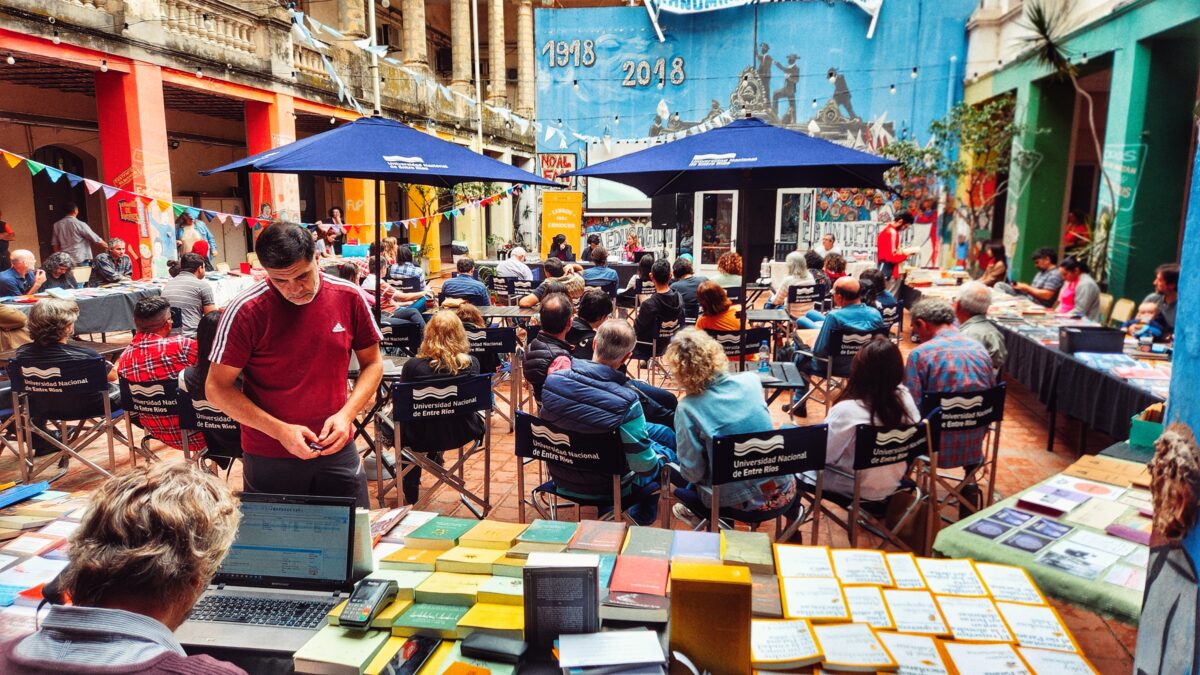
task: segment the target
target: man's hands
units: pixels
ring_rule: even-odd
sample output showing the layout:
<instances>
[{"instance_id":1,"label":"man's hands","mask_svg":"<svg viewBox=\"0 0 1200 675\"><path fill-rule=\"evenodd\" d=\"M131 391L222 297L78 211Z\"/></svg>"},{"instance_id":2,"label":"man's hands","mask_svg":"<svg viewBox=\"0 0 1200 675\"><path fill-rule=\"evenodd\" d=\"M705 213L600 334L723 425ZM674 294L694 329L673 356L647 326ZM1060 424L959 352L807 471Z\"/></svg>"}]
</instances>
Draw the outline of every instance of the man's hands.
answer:
<instances>
[{"instance_id":1,"label":"man's hands","mask_svg":"<svg viewBox=\"0 0 1200 675\"><path fill-rule=\"evenodd\" d=\"M36 293L46 281L46 273L43 269L39 268L35 272L33 284L29 293Z\"/></svg>"},{"instance_id":2,"label":"man's hands","mask_svg":"<svg viewBox=\"0 0 1200 675\"><path fill-rule=\"evenodd\" d=\"M323 447L321 454L332 454L342 449L351 438L352 426L350 417L341 411L326 419L320 436L316 442Z\"/></svg>"},{"instance_id":3,"label":"man's hands","mask_svg":"<svg viewBox=\"0 0 1200 675\"><path fill-rule=\"evenodd\" d=\"M307 426L281 423L274 436L279 443L292 455L303 460L309 460L317 457L334 453L342 449L342 445L334 446L324 446L319 442L319 438ZM323 446L319 449L314 449L309 443Z\"/></svg>"}]
</instances>

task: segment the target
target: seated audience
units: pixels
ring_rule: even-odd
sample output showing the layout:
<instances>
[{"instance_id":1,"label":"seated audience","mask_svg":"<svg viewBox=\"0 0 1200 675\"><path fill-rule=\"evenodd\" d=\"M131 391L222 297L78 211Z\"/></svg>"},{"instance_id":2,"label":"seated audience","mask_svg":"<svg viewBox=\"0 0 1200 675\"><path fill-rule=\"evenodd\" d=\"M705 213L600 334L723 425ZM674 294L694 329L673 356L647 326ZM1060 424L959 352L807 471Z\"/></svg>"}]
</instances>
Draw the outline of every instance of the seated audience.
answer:
<instances>
[{"instance_id":1,"label":"seated audience","mask_svg":"<svg viewBox=\"0 0 1200 675\"><path fill-rule=\"evenodd\" d=\"M92 495L81 524L71 536L67 567L58 576L61 591L70 596L71 604L52 604L36 632L0 645L0 672L32 675L112 673L185 673L211 675L246 675L242 669L207 655L188 656L172 633L186 620L194 604L210 583L233 542L240 518L235 498L223 481L184 463L160 462L131 469L106 480Z\"/></svg>"},{"instance_id":2,"label":"seated audience","mask_svg":"<svg viewBox=\"0 0 1200 675\"><path fill-rule=\"evenodd\" d=\"M786 307L788 302L789 289L794 286L811 286L816 283L813 276L809 271L804 254L798 251L792 251L786 256L785 261L787 268L787 275L775 289L773 294L764 307L768 309Z\"/></svg>"},{"instance_id":3,"label":"seated audience","mask_svg":"<svg viewBox=\"0 0 1200 675\"><path fill-rule=\"evenodd\" d=\"M522 297L518 302L519 307L530 308L536 306L548 292L549 284L562 284L564 291L572 301L578 300L586 288L586 284L582 275L583 267L575 263L565 264L557 258L548 258L543 264L543 269L547 278L534 288L532 294Z\"/></svg>"},{"instance_id":4,"label":"seated audience","mask_svg":"<svg viewBox=\"0 0 1200 675\"><path fill-rule=\"evenodd\" d=\"M853 497L855 482L854 461L856 432L859 425L886 426L901 426L914 424L922 418L917 406L904 384L904 364L899 348L884 337L877 337L858 352L852 362L846 387L825 418L825 423L829 426L826 449L826 467L835 470L824 472L824 488L846 497ZM864 470L861 475L861 498L866 501L879 501L891 496L908 470L908 464L902 463ZM811 484L813 477L805 473L804 479Z\"/></svg>"},{"instance_id":5,"label":"seated audience","mask_svg":"<svg viewBox=\"0 0 1200 675\"><path fill-rule=\"evenodd\" d=\"M389 266L387 277L391 279L399 277L416 277L419 281L419 288L423 290L426 285L425 274L421 267L414 263L412 250L410 246L405 245L403 246L397 246L395 263Z\"/></svg>"},{"instance_id":6,"label":"seated audience","mask_svg":"<svg viewBox=\"0 0 1200 675\"><path fill-rule=\"evenodd\" d=\"M828 352L828 342L833 330L849 330L863 332L882 330L884 328L880 312L873 307L862 304L860 297L861 283L852 277L842 277L833 284L832 299L834 309L826 315L820 326L821 330L813 347L813 353L818 356L826 356Z\"/></svg>"},{"instance_id":7,"label":"seated audience","mask_svg":"<svg viewBox=\"0 0 1200 675\"><path fill-rule=\"evenodd\" d=\"M634 322L634 329L639 343L652 344L659 334L660 327L663 323L676 322L681 327L684 319L682 298L679 293L671 289L670 283L671 275L671 266L664 258L655 261L651 269L651 277L654 287L654 293L642 301Z\"/></svg>"},{"instance_id":8,"label":"seated audience","mask_svg":"<svg viewBox=\"0 0 1200 675\"><path fill-rule=\"evenodd\" d=\"M507 258L497 265L496 272L496 277L512 277L520 280L529 281L533 280L532 271L526 263L527 252L523 247L517 246L511 249Z\"/></svg>"},{"instance_id":9,"label":"seated audience","mask_svg":"<svg viewBox=\"0 0 1200 675\"><path fill-rule=\"evenodd\" d=\"M588 288L580 299L577 313L566 336L566 340L571 346L573 357L583 359L591 359L593 352L593 341L596 329L610 317L613 311L613 304L610 296L600 288Z\"/></svg>"},{"instance_id":10,"label":"seated audience","mask_svg":"<svg viewBox=\"0 0 1200 675\"><path fill-rule=\"evenodd\" d=\"M479 362L468 353L468 345L463 324L453 311L441 310L434 314L426 326L422 343L417 356L405 362L401 369L400 382L431 382L463 375L480 374ZM442 451L461 447L483 437L485 431L483 418L477 413L468 411L450 420L443 418L432 424L411 423L402 426L402 443L416 452L424 452L440 464ZM405 503L415 504L419 497L421 470L415 463L401 481Z\"/></svg>"},{"instance_id":11,"label":"seated audience","mask_svg":"<svg viewBox=\"0 0 1200 675\"><path fill-rule=\"evenodd\" d=\"M539 314L540 331L527 347L524 358L523 371L524 376L531 386L536 400L542 401L542 389L552 362L560 356L571 356L571 345L567 340L567 335L572 325L573 306L568 297L560 293L554 293L546 296L542 302ZM594 289L601 293L605 293L600 289Z\"/></svg>"},{"instance_id":12,"label":"seated audience","mask_svg":"<svg viewBox=\"0 0 1200 675\"><path fill-rule=\"evenodd\" d=\"M211 364L210 358L223 310L218 310L204 315L198 324L196 333L197 355L195 364L184 369L178 376L179 390L189 395L193 401L207 401L206 382ZM236 427L231 429L214 430L204 429L201 434L209 451L241 449L241 435L240 428ZM229 466L226 460L221 468Z\"/></svg>"},{"instance_id":13,"label":"seated audience","mask_svg":"<svg viewBox=\"0 0 1200 675\"><path fill-rule=\"evenodd\" d=\"M637 269L624 288L618 291L617 304L622 307L634 307L636 303L636 298L640 281L643 294L649 293L652 282L650 278L650 271L655 259L653 254L646 253L637 260Z\"/></svg>"},{"instance_id":14,"label":"seated audience","mask_svg":"<svg viewBox=\"0 0 1200 675\"><path fill-rule=\"evenodd\" d=\"M827 288L831 288L832 282L826 274L823 268L824 264L824 258L814 250L810 249L804 253L805 261L809 272L812 276L815 284L823 285Z\"/></svg>"},{"instance_id":15,"label":"seated audience","mask_svg":"<svg viewBox=\"0 0 1200 675\"><path fill-rule=\"evenodd\" d=\"M16 357L29 360L35 364L57 365L67 362L97 358L101 355L90 348L68 344L73 336L75 323L79 314L78 305L72 300L52 298L40 299L31 310L28 322L28 328L32 342L17 349ZM118 375L114 365L106 361L108 382L117 382ZM113 387L114 410L119 408L119 392Z\"/></svg>"},{"instance_id":16,"label":"seated audience","mask_svg":"<svg viewBox=\"0 0 1200 675\"><path fill-rule=\"evenodd\" d=\"M1007 350L1004 339L997 328L986 318L992 300L990 290L980 282L973 281L965 284L960 288L954 307L955 314L959 324L959 331L964 335L974 339L984 346L990 357L994 368L997 373L1001 372L1007 357Z\"/></svg>"},{"instance_id":17,"label":"seated audience","mask_svg":"<svg viewBox=\"0 0 1200 675\"><path fill-rule=\"evenodd\" d=\"M204 280L205 273L204 258L192 252L182 255L177 265L179 273L168 281L163 287L161 293L162 297L168 300L171 306L180 309L182 316L182 334L189 337L194 337L200 318L205 315L216 310L212 284Z\"/></svg>"},{"instance_id":18,"label":"seated audience","mask_svg":"<svg viewBox=\"0 0 1200 675\"><path fill-rule=\"evenodd\" d=\"M110 238L108 242L108 250L94 257L92 261L92 269L88 284L92 287L124 281L132 279L132 260L126 253L126 244L121 238Z\"/></svg>"},{"instance_id":19,"label":"seated audience","mask_svg":"<svg viewBox=\"0 0 1200 675\"><path fill-rule=\"evenodd\" d=\"M608 266L608 251L602 246L598 244L591 249L590 258L593 263L592 267L584 269L582 276L586 282L602 282L610 284L614 287L619 283L618 273L613 269Z\"/></svg>"},{"instance_id":20,"label":"seated audience","mask_svg":"<svg viewBox=\"0 0 1200 675\"><path fill-rule=\"evenodd\" d=\"M620 431L621 447L630 471L622 479L622 497L631 494L634 484L643 487L655 482L664 461L675 461L673 429L646 421L638 392L628 384L630 378L621 371L632 354L637 339L626 321L608 320L596 331L593 360L559 359L565 367L553 371L546 379L542 394L541 418L560 428L581 433L600 433ZM568 496L595 498L612 494L612 477L551 464L549 471L559 491ZM652 524L657 518L658 493L650 493L628 508L629 515L639 524Z\"/></svg>"},{"instance_id":21,"label":"seated audience","mask_svg":"<svg viewBox=\"0 0 1200 675\"><path fill-rule=\"evenodd\" d=\"M1180 267L1177 263L1160 264L1156 269L1156 274L1154 282L1154 292L1148 295L1142 303L1153 302L1159 307L1157 313L1152 322L1155 327L1159 329L1160 337L1165 339L1173 335L1176 323L1176 310L1178 298L1178 284Z\"/></svg>"},{"instance_id":22,"label":"seated audience","mask_svg":"<svg viewBox=\"0 0 1200 675\"><path fill-rule=\"evenodd\" d=\"M562 234L556 234L552 240L548 253L548 258L555 258L562 262L575 261L575 256L570 245L566 243L566 236Z\"/></svg>"},{"instance_id":23,"label":"seated audience","mask_svg":"<svg viewBox=\"0 0 1200 675\"><path fill-rule=\"evenodd\" d=\"M721 346L702 330L688 328L676 335L663 358L664 366L686 395L679 401L675 416L676 449L681 475L689 481L705 506L712 507L710 446L713 437L770 430L773 426L760 380L755 373L727 373L727 360ZM745 511L772 511L786 507L795 497L795 480L789 476L764 479L750 479L724 485L720 488L720 506ZM675 504L672 514L694 526L701 520L682 504Z\"/></svg>"},{"instance_id":24,"label":"seated audience","mask_svg":"<svg viewBox=\"0 0 1200 675\"><path fill-rule=\"evenodd\" d=\"M725 289L712 280L708 280L700 284L697 294L697 298L701 311L696 323L696 328L703 330L732 331L739 330L741 324L737 314L742 310L742 305L734 305L730 300Z\"/></svg>"},{"instance_id":25,"label":"seated audience","mask_svg":"<svg viewBox=\"0 0 1200 675\"><path fill-rule=\"evenodd\" d=\"M913 331L922 341L909 355L906 367L905 384L918 406L924 393L955 393L981 391L992 388L996 381L991 357L982 344L962 334L954 325L955 317L954 311L945 301L928 299L917 302L911 309ZM940 435L938 468L964 467L968 474L981 464L983 457L983 443L987 429L961 431L947 431ZM978 487L968 484L962 491L965 498L978 500Z\"/></svg>"},{"instance_id":26,"label":"seated audience","mask_svg":"<svg viewBox=\"0 0 1200 675\"><path fill-rule=\"evenodd\" d=\"M151 296L138 301L134 310L135 334L128 348L119 359L118 374L131 383L145 383L164 380L176 380L182 371L197 361L197 345L194 339L181 335L171 336L172 322L170 302L162 296ZM177 415L157 415L137 414L138 425L155 438L173 448L182 449L182 433ZM193 431L189 438L190 449L205 447L203 436Z\"/></svg>"},{"instance_id":27,"label":"seated audience","mask_svg":"<svg viewBox=\"0 0 1200 675\"><path fill-rule=\"evenodd\" d=\"M45 282L40 289L47 290L55 288L67 290L73 290L79 287L72 270L75 264L69 254L63 251L51 255L44 260L42 267L46 274Z\"/></svg>"},{"instance_id":28,"label":"seated audience","mask_svg":"<svg viewBox=\"0 0 1200 675\"><path fill-rule=\"evenodd\" d=\"M990 261L979 280L983 284L988 287L994 287L997 283L1007 281L1008 272L1007 263L1007 255L1003 244L994 242L987 245L987 250Z\"/></svg>"},{"instance_id":29,"label":"seated audience","mask_svg":"<svg viewBox=\"0 0 1200 675\"><path fill-rule=\"evenodd\" d=\"M420 314L426 307L428 303L427 292L422 290L416 291L404 291L393 286L385 279L382 283L381 290L382 310L388 312L393 316L400 315L412 321L412 313ZM362 289L366 291L369 297L368 304L373 306L376 285L379 281L379 271L381 264L377 257L369 257L368 262L368 269L369 273L361 282ZM386 266L386 259L382 264Z\"/></svg>"},{"instance_id":30,"label":"seated audience","mask_svg":"<svg viewBox=\"0 0 1200 675\"><path fill-rule=\"evenodd\" d=\"M897 304L897 300L887 289L887 283L881 271L877 268L866 268L859 274L862 302L881 311L893 307Z\"/></svg>"},{"instance_id":31,"label":"seated audience","mask_svg":"<svg viewBox=\"0 0 1200 675\"><path fill-rule=\"evenodd\" d=\"M1036 302L1044 307L1052 307L1056 304L1059 293L1064 284L1064 279L1057 265L1058 255L1055 249L1048 247L1041 247L1031 256L1035 266L1038 270L1030 284L1018 283L1010 285L1004 282L997 283L996 288L1010 295L1022 295Z\"/></svg>"},{"instance_id":32,"label":"seated audience","mask_svg":"<svg viewBox=\"0 0 1200 675\"><path fill-rule=\"evenodd\" d=\"M9 305L0 305L0 351L9 351L17 348L32 341L27 327L28 317L24 312Z\"/></svg>"},{"instance_id":33,"label":"seated audience","mask_svg":"<svg viewBox=\"0 0 1200 675\"><path fill-rule=\"evenodd\" d=\"M480 331L489 326L476 306L461 299L450 299L443 305L444 309L453 311L463 324L465 332ZM499 367L501 362L498 355L489 350L482 354L472 354L479 362L481 373L494 373Z\"/></svg>"},{"instance_id":34,"label":"seated audience","mask_svg":"<svg viewBox=\"0 0 1200 675\"><path fill-rule=\"evenodd\" d=\"M458 274L445 281L442 286L441 293L443 297L452 298L461 298L479 306L491 306L490 295L486 286L472 276L475 265L471 258L464 256L457 261L456 266Z\"/></svg>"},{"instance_id":35,"label":"seated audience","mask_svg":"<svg viewBox=\"0 0 1200 675\"><path fill-rule=\"evenodd\" d=\"M41 289L46 280L46 272L42 269L36 268L36 262L33 253L24 249L19 249L12 252L10 256L11 267L0 273L0 296L18 296L36 293Z\"/></svg>"},{"instance_id":36,"label":"seated audience","mask_svg":"<svg viewBox=\"0 0 1200 675\"><path fill-rule=\"evenodd\" d=\"M214 265L212 264L210 251L208 242L203 240L194 242L191 248L191 252L201 256L205 261L205 267L206 271L215 271Z\"/></svg>"},{"instance_id":37,"label":"seated audience","mask_svg":"<svg viewBox=\"0 0 1200 675\"><path fill-rule=\"evenodd\" d=\"M1100 309L1100 287L1089 273L1085 262L1069 255L1059 266L1064 283L1059 294L1059 301L1055 311L1060 316L1082 317L1095 321L1099 321Z\"/></svg>"},{"instance_id":38,"label":"seated audience","mask_svg":"<svg viewBox=\"0 0 1200 675\"><path fill-rule=\"evenodd\" d=\"M708 279L715 282L720 286L725 287L737 287L741 285L743 270L743 262L740 255L733 251L729 251L719 256L717 263L718 273Z\"/></svg>"},{"instance_id":39,"label":"seated audience","mask_svg":"<svg viewBox=\"0 0 1200 675\"><path fill-rule=\"evenodd\" d=\"M830 281L835 283L840 278L847 276L846 265L846 259L839 254L833 253L824 256L823 269L827 277Z\"/></svg>"},{"instance_id":40,"label":"seated audience","mask_svg":"<svg viewBox=\"0 0 1200 675\"><path fill-rule=\"evenodd\" d=\"M679 293L683 302L685 316L691 318L698 317L699 309L696 295L699 284L707 279L702 276L698 276L694 274L692 262L689 256L680 255L672 265L672 275L674 280L671 284L671 289Z\"/></svg>"}]
</instances>

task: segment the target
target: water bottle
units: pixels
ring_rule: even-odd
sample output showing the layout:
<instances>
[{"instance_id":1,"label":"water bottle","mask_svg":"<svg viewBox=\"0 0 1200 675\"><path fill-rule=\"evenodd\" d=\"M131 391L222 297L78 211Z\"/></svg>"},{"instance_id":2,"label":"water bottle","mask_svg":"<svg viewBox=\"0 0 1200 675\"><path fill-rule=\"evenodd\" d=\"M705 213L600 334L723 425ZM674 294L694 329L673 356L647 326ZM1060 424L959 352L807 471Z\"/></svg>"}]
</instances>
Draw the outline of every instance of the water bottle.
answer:
<instances>
[{"instance_id":1,"label":"water bottle","mask_svg":"<svg viewBox=\"0 0 1200 675\"><path fill-rule=\"evenodd\" d=\"M760 344L758 352L758 368L759 372L766 373L770 373L770 351L768 341L764 340Z\"/></svg>"}]
</instances>

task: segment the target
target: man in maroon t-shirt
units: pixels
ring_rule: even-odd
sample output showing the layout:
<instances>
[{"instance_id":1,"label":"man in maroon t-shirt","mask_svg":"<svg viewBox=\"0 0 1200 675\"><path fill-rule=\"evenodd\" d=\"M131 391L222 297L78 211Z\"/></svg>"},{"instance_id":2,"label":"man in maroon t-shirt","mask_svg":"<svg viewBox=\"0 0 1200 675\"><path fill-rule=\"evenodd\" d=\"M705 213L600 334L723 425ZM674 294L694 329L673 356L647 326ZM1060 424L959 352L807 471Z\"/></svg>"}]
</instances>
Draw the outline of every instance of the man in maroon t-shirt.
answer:
<instances>
[{"instance_id":1,"label":"man in maroon t-shirt","mask_svg":"<svg viewBox=\"0 0 1200 675\"><path fill-rule=\"evenodd\" d=\"M359 506L368 507L366 476L353 443L352 420L378 389L383 370L379 347L381 335L362 296L355 284L321 273L315 261L312 236L297 224L274 223L263 230L254 247L268 278L241 293L224 312L211 353L212 364L205 387L210 401L242 425L245 492L357 497ZM347 396L346 383L351 351L356 355L361 369L352 392ZM240 375L243 387L235 385Z\"/></svg>"}]
</instances>

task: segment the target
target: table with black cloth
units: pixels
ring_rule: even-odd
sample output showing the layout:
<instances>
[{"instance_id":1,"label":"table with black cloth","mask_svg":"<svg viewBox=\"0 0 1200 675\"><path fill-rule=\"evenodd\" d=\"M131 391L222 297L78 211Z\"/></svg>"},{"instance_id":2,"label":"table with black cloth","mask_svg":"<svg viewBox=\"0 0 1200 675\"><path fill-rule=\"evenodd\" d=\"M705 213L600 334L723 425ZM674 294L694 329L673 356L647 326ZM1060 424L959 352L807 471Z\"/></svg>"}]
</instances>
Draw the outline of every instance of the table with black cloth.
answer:
<instances>
[{"instance_id":1,"label":"table with black cloth","mask_svg":"<svg viewBox=\"0 0 1200 675\"><path fill-rule=\"evenodd\" d=\"M139 284L119 291L98 296L73 298L81 310L75 326L76 333L108 333L134 330L133 310L138 301L146 297L160 294L159 286L151 284ZM28 314L36 303L6 303Z\"/></svg>"},{"instance_id":2,"label":"table with black cloth","mask_svg":"<svg viewBox=\"0 0 1200 675\"><path fill-rule=\"evenodd\" d=\"M624 288L637 272L637 264L611 260L606 265L616 271L619 279L619 287ZM526 260L526 264L530 267L535 281L539 282L546 278L543 267L544 261L538 261ZM501 261L491 260L480 260L476 262L476 267L487 267L493 270L499 265ZM574 261L566 264L579 264L586 269L594 265L589 261Z\"/></svg>"}]
</instances>

